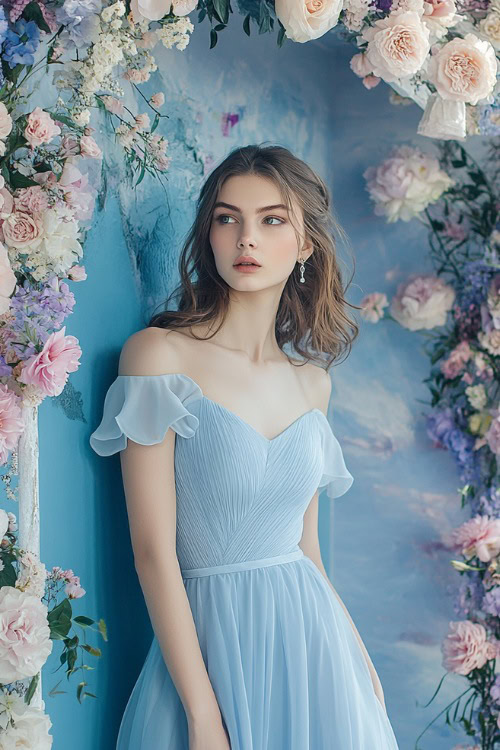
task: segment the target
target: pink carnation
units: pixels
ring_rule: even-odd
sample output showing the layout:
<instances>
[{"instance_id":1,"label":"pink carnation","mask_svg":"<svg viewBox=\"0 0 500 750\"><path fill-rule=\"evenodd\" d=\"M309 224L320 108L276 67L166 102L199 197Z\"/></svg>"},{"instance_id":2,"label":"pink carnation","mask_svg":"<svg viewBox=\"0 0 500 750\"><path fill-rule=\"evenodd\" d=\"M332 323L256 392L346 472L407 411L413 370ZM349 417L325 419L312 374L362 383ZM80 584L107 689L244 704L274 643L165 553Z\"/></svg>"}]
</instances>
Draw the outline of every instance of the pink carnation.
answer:
<instances>
[{"instance_id":1,"label":"pink carnation","mask_svg":"<svg viewBox=\"0 0 500 750\"><path fill-rule=\"evenodd\" d=\"M442 666L448 671L467 676L472 670L482 667L487 661L496 657L497 653L497 644L487 640L485 628L480 624L467 621L449 622L451 632L444 639L441 649L443 654Z\"/></svg>"},{"instance_id":2,"label":"pink carnation","mask_svg":"<svg viewBox=\"0 0 500 750\"><path fill-rule=\"evenodd\" d=\"M472 351L470 348L468 341L464 340L452 350L448 358L441 363L441 370L447 379L452 379L461 373L466 363L472 356Z\"/></svg>"},{"instance_id":3,"label":"pink carnation","mask_svg":"<svg viewBox=\"0 0 500 750\"><path fill-rule=\"evenodd\" d=\"M459 550L464 557L469 558L476 556L483 562L488 562L500 554L500 519L493 519L486 515L477 515L451 532L449 540L452 546Z\"/></svg>"},{"instance_id":4,"label":"pink carnation","mask_svg":"<svg viewBox=\"0 0 500 750\"><path fill-rule=\"evenodd\" d=\"M20 436L24 430L24 422L21 407L22 401L20 397L12 391L4 384L0 384L0 463L5 464L9 454L17 445Z\"/></svg>"},{"instance_id":5,"label":"pink carnation","mask_svg":"<svg viewBox=\"0 0 500 750\"><path fill-rule=\"evenodd\" d=\"M55 136L60 135L61 131L48 113L43 111L38 105L28 117L27 124L24 133L26 139L32 148L50 142Z\"/></svg>"},{"instance_id":6,"label":"pink carnation","mask_svg":"<svg viewBox=\"0 0 500 750\"><path fill-rule=\"evenodd\" d=\"M58 331L49 335L42 351L27 360L18 378L20 382L37 386L45 395L57 396L61 393L67 381L68 373L77 370L79 365L78 359L82 352L75 337L70 335L65 336L65 326Z\"/></svg>"}]
</instances>

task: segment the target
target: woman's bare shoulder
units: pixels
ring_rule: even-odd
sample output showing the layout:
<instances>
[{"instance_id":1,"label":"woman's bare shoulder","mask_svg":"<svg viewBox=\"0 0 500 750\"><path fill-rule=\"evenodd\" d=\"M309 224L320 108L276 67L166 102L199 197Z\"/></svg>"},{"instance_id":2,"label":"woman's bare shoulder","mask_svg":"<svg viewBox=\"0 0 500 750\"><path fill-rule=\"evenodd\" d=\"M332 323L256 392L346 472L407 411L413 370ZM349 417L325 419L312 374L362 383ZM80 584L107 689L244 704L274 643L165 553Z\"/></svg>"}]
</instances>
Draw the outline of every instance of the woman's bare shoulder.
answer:
<instances>
[{"instance_id":1,"label":"woman's bare shoulder","mask_svg":"<svg viewBox=\"0 0 500 750\"><path fill-rule=\"evenodd\" d=\"M132 334L125 342L121 351L118 371L120 375L155 375L179 372L179 349L176 330L154 327L147 327Z\"/></svg>"}]
</instances>

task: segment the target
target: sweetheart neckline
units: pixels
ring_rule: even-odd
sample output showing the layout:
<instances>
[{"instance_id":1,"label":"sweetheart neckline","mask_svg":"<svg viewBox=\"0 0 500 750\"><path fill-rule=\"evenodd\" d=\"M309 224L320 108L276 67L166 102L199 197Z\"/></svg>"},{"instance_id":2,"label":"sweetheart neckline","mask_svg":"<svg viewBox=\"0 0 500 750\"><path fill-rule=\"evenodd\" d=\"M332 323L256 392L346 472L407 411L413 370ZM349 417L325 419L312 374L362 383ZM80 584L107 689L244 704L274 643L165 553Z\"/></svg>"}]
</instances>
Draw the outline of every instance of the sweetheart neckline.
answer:
<instances>
[{"instance_id":1,"label":"sweetheart neckline","mask_svg":"<svg viewBox=\"0 0 500 750\"><path fill-rule=\"evenodd\" d=\"M201 399L207 401L233 417L248 428L264 441L269 444L271 444L283 436L306 417L314 413L318 413L328 422L327 418L321 409L315 407L304 412L295 419L286 427L280 432L272 438L268 438L248 422L233 411L216 401L205 395L198 383L189 376L183 373L162 373L155 375L119 375L116 377L133 378L151 378L171 376L180 376L185 378L192 382L198 389L201 395Z\"/></svg>"}]
</instances>

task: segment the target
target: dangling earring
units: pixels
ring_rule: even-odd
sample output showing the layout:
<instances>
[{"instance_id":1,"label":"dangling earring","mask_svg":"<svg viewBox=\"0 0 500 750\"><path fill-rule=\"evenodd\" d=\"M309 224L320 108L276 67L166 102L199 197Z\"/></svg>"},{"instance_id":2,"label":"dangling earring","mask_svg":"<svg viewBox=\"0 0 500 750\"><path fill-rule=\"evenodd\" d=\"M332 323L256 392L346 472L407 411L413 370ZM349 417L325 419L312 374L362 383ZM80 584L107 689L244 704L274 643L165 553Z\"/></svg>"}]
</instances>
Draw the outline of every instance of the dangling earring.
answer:
<instances>
[{"instance_id":1,"label":"dangling earring","mask_svg":"<svg viewBox=\"0 0 500 750\"><path fill-rule=\"evenodd\" d=\"M300 270L301 276L299 280L301 283L305 283L304 272L305 267L304 265L304 261L302 258L301 261Z\"/></svg>"}]
</instances>

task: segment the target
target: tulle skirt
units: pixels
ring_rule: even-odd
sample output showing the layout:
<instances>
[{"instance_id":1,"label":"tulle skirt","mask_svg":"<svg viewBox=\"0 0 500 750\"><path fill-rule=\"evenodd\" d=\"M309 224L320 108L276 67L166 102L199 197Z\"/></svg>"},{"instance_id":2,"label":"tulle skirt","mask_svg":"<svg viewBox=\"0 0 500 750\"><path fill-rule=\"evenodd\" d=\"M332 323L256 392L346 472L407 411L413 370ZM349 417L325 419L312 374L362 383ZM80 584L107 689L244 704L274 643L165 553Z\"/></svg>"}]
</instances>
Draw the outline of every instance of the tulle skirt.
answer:
<instances>
[{"instance_id":1,"label":"tulle skirt","mask_svg":"<svg viewBox=\"0 0 500 750\"><path fill-rule=\"evenodd\" d=\"M374 692L369 669L349 620L325 578L312 561L300 551L241 563L182 571L203 657L230 740L231 750L399 750L387 713ZM189 750L186 715L155 636L124 712L117 741L117 750Z\"/></svg>"}]
</instances>

